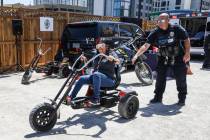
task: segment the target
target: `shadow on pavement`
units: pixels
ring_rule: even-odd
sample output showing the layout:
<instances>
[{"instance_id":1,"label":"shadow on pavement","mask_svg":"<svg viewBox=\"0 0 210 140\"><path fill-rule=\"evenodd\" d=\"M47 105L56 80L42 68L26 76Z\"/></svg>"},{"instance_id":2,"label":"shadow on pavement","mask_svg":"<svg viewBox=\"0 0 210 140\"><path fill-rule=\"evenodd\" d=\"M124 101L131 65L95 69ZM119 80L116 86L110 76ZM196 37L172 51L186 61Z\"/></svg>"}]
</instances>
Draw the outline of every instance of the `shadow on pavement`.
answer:
<instances>
[{"instance_id":1,"label":"shadow on pavement","mask_svg":"<svg viewBox=\"0 0 210 140\"><path fill-rule=\"evenodd\" d=\"M11 77L12 76L19 75L17 76L22 76L20 72L15 72L17 73L12 72L8 73L1 73L0 71L0 78Z\"/></svg>"},{"instance_id":2,"label":"shadow on pavement","mask_svg":"<svg viewBox=\"0 0 210 140\"><path fill-rule=\"evenodd\" d=\"M52 131L46 132L40 132L28 134L24 136L26 138L43 137L43 136L56 135L64 134L67 135L86 136L98 138L100 138L100 135L106 131L107 130L106 123L106 122L111 121L113 121L119 123L125 123L131 121L131 120L124 119L120 116L116 112L109 109L97 109L99 110L92 109L88 109L88 112L81 114L76 114L72 117L69 118L65 121L61 122L57 122L57 124L56 125L60 127L50 130ZM84 129L90 129L97 126L98 127L101 129L95 134L89 135L90 134L85 134L77 133L79 134L68 133L66 130L66 128L70 128L68 127L79 125L79 124L83 126L81 127Z\"/></svg>"},{"instance_id":3,"label":"shadow on pavement","mask_svg":"<svg viewBox=\"0 0 210 140\"><path fill-rule=\"evenodd\" d=\"M43 81L49 79L56 79L58 77L56 76L44 76L40 78L39 78L29 81L30 82L24 85L29 85L33 83L40 82L38 81Z\"/></svg>"},{"instance_id":4,"label":"shadow on pavement","mask_svg":"<svg viewBox=\"0 0 210 140\"><path fill-rule=\"evenodd\" d=\"M136 87L141 87L145 86L149 86L151 85L146 85L142 83L138 82L136 83L128 83L130 84L125 83L121 83L120 86L124 88L131 87L129 86Z\"/></svg>"},{"instance_id":5,"label":"shadow on pavement","mask_svg":"<svg viewBox=\"0 0 210 140\"><path fill-rule=\"evenodd\" d=\"M180 109L183 107L176 105L178 104L166 105L160 103L158 104L148 104L148 106L144 108L142 108L138 109L142 112L141 115L141 116L146 117L152 117L154 115L169 116L171 116L176 115L181 113Z\"/></svg>"},{"instance_id":6,"label":"shadow on pavement","mask_svg":"<svg viewBox=\"0 0 210 140\"><path fill-rule=\"evenodd\" d=\"M4 75L2 76L0 76L0 80L2 78L7 78L12 76Z\"/></svg>"}]
</instances>

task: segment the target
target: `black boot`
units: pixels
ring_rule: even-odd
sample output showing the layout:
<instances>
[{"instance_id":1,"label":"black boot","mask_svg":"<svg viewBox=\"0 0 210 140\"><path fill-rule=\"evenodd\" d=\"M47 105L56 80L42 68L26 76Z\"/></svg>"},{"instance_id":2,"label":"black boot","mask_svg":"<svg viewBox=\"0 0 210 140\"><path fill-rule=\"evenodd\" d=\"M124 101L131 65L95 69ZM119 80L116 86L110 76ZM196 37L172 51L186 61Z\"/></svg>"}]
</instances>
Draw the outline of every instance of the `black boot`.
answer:
<instances>
[{"instance_id":1,"label":"black boot","mask_svg":"<svg viewBox=\"0 0 210 140\"><path fill-rule=\"evenodd\" d=\"M179 100L177 104L177 105L181 106L185 106L185 103L186 95L179 94L178 96Z\"/></svg>"},{"instance_id":2,"label":"black boot","mask_svg":"<svg viewBox=\"0 0 210 140\"><path fill-rule=\"evenodd\" d=\"M151 104L158 103L162 103L162 96L157 94L155 94L154 98L151 100L150 101Z\"/></svg>"},{"instance_id":3,"label":"black boot","mask_svg":"<svg viewBox=\"0 0 210 140\"><path fill-rule=\"evenodd\" d=\"M179 99L178 103L176 104L180 106L185 106L185 99Z\"/></svg>"}]
</instances>

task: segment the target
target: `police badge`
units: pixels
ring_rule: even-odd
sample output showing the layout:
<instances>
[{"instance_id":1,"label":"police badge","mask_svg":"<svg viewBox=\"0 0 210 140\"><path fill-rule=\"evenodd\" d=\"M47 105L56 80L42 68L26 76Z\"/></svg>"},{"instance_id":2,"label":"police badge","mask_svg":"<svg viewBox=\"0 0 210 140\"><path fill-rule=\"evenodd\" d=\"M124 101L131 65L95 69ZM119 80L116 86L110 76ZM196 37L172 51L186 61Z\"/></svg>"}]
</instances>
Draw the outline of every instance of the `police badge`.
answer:
<instances>
[{"instance_id":1,"label":"police badge","mask_svg":"<svg viewBox=\"0 0 210 140\"><path fill-rule=\"evenodd\" d=\"M170 37L174 37L174 32L170 32Z\"/></svg>"}]
</instances>

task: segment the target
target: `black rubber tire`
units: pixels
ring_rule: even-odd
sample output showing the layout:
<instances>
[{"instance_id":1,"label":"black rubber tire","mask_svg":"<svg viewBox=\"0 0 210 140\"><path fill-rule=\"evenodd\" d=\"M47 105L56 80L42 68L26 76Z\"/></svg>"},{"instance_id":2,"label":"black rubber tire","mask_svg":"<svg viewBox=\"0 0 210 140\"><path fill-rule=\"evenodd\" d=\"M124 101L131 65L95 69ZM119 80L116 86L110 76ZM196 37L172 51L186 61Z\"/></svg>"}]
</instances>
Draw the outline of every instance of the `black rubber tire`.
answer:
<instances>
[{"instance_id":1,"label":"black rubber tire","mask_svg":"<svg viewBox=\"0 0 210 140\"><path fill-rule=\"evenodd\" d=\"M29 80L31 79L33 71L31 69L27 69L24 73L21 81L21 84L29 84Z\"/></svg>"},{"instance_id":2,"label":"black rubber tire","mask_svg":"<svg viewBox=\"0 0 210 140\"><path fill-rule=\"evenodd\" d=\"M139 107L139 101L137 97L138 96L132 95L126 95L126 96L121 98L119 102L118 109L119 114L124 118L127 119L131 119L135 117L138 111Z\"/></svg>"},{"instance_id":3,"label":"black rubber tire","mask_svg":"<svg viewBox=\"0 0 210 140\"><path fill-rule=\"evenodd\" d=\"M150 67L147 63L143 62L140 64L141 63L136 63L135 67L135 71L136 75L140 82L141 82L145 85L152 85L153 83L153 75L152 71ZM143 77L140 73L141 73L143 65L144 65L144 66L149 74L149 78L150 80L149 81L145 81Z\"/></svg>"},{"instance_id":4,"label":"black rubber tire","mask_svg":"<svg viewBox=\"0 0 210 140\"><path fill-rule=\"evenodd\" d=\"M29 118L30 125L33 130L38 131L45 132L51 130L53 128L57 121L57 112L55 112L55 109L51 104L47 103L42 103L44 104L37 105L31 112ZM52 117L52 115L54 112L55 114Z\"/></svg>"},{"instance_id":5,"label":"black rubber tire","mask_svg":"<svg viewBox=\"0 0 210 140\"><path fill-rule=\"evenodd\" d=\"M46 76L51 76L53 73L53 67L51 67L46 71L45 72Z\"/></svg>"},{"instance_id":6,"label":"black rubber tire","mask_svg":"<svg viewBox=\"0 0 210 140\"><path fill-rule=\"evenodd\" d=\"M59 74L60 72L60 77L64 78L68 77L71 72L71 71L68 67L68 65L65 65L61 67L59 71L60 71Z\"/></svg>"},{"instance_id":7,"label":"black rubber tire","mask_svg":"<svg viewBox=\"0 0 210 140\"><path fill-rule=\"evenodd\" d=\"M45 65L44 72L46 75L47 76L51 76L55 70L55 66L54 62L49 62Z\"/></svg>"}]
</instances>

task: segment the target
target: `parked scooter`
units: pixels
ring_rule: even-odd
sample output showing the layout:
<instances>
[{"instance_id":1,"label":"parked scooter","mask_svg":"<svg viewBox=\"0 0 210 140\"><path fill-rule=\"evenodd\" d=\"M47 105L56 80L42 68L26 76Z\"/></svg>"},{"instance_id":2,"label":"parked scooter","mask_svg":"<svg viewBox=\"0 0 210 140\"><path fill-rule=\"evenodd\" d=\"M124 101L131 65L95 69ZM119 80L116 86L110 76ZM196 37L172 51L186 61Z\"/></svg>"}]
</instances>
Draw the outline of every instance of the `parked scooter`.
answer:
<instances>
[{"instance_id":1,"label":"parked scooter","mask_svg":"<svg viewBox=\"0 0 210 140\"><path fill-rule=\"evenodd\" d=\"M67 77L69 75L70 71L68 63L62 63L54 61L48 63L43 66L38 66L38 63L42 56L43 56L52 49L50 48L49 48L45 51L43 52L42 48L41 50L42 43L42 39L41 38L37 38L40 42L37 51L37 53L25 71L22 78L21 83L24 84L29 84L30 82L30 80L34 71L38 73L44 73L48 76L54 74L52 73L59 75L59 77Z\"/></svg>"}]
</instances>

